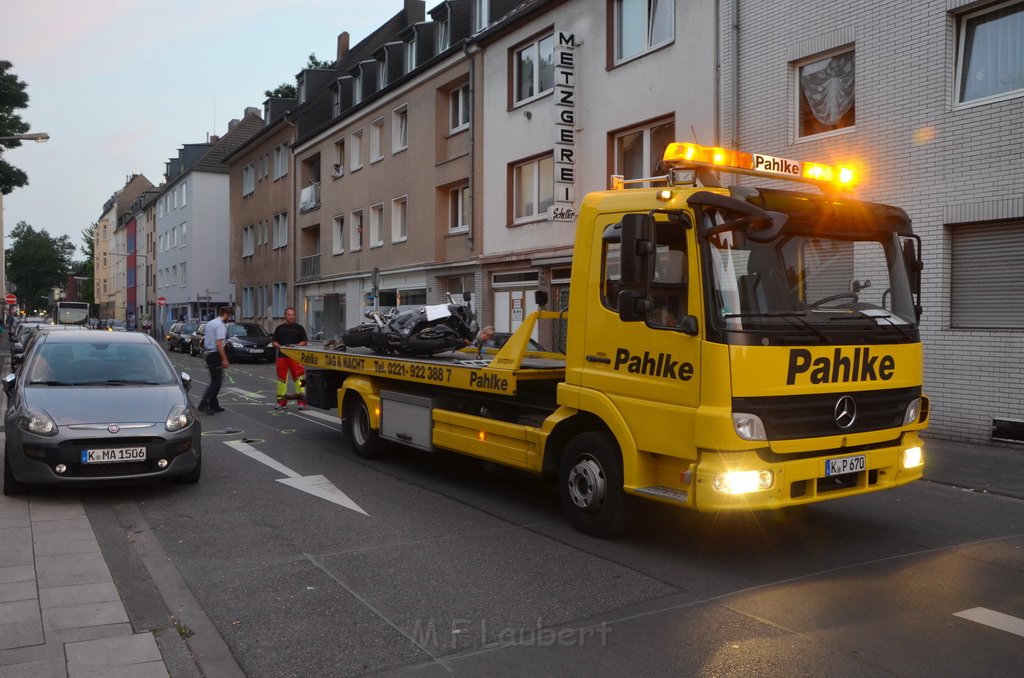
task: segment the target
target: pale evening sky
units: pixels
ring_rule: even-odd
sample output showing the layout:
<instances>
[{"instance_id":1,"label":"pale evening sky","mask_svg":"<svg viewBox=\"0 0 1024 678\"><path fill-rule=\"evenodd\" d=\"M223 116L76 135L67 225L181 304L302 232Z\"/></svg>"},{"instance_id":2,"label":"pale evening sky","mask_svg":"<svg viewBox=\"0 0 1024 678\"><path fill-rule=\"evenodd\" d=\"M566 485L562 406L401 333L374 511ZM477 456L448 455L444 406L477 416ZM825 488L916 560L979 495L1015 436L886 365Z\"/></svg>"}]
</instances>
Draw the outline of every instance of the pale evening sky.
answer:
<instances>
[{"instance_id":1,"label":"pale evening sky","mask_svg":"<svg viewBox=\"0 0 1024 678\"><path fill-rule=\"evenodd\" d=\"M12 62L14 74L28 85L29 107L18 111L34 132L47 132L51 138L47 143L23 142L20 148L4 151L4 159L27 172L30 184L3 197L5 236L22 220L55 236L66 235L80 248L82 231L101 217L103 205L132 172L143 173L155 186L162 182L165 162L185 143L204 142L209 134L224 135L229 120L242 117L247 105L262 109L265 91L285 82L293 84L312 51L323 62L335 59L338 33L348 31L353 46L403 8L403 0L131 0L32 0L5 3L0 29L0 59ZM426 3L427 11L440 1ZM84 258L79 248L74 259Z\"/></svg>"}]
</instances>

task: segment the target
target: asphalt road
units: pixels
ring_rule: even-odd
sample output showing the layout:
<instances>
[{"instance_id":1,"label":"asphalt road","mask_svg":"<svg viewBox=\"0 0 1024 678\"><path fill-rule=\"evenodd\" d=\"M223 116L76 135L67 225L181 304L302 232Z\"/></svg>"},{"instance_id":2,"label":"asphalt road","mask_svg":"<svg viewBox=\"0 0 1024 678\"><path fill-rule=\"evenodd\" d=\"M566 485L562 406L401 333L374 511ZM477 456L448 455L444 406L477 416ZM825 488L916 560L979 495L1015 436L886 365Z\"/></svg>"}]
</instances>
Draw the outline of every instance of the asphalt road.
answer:
<instances>
[{"instance_id":1,"label":"asphalt road","mask_svg":"<svg viewBox=\"0 0 1024 678\"><path fill-rule=\"evenodd\" d=\"M205 667L230 658L251 678L379 674L410 676L677 676L682 675L975 676L1008 675L1024 654L1024 505L1018 498L969 491L931 482L792 511L718 517L648 506L636 530L624 539L603 542L575 532L563 518L553 485L452 455L400 451L380 460L363 461L350 452L333 411L274 412L272 364L230 367L221 400L228 412L204 418L204 475L198 486L156 485L81 493L136 629L172 614ZM208 378L201 359L171 354L194 377L197 402Z\"/></svg>"}]
</instances>

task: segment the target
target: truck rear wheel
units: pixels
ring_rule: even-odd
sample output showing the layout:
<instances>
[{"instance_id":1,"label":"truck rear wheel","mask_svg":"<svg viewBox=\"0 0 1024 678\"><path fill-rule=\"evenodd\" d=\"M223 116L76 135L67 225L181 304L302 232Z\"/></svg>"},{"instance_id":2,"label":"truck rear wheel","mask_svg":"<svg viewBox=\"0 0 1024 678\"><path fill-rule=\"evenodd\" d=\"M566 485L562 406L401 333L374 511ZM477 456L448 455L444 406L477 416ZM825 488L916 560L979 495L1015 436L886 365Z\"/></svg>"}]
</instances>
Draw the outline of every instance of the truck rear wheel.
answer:
<instances>
[{"instance_id":1,"label":"truck rear wheel","mask_svg":"<svg viewBox=\"0 0 1024 678\"><path fill-rule=\"evenodd\" d=\"M633 501L623 490L623 477L621 453L615 441L607 434L599 432L587 432L578 435L570 441L560 460L559 484L562 506L570 521L578 530L595 537L606 538L620 534L629 527L633 516Z\"/></svg>"},{"instance_id":2,"label":"truck rear wheel","mask_svg":"<svg viewBox=\"0 0 1024 678\"><path fill-rule=\"evenodd\" d=\"M384 453L383 445L378 432L371 427L370 416L367 405L362 397L354 393L345 398L344 430L352 444L354 450L359 458L372 459L380 456Z\"/></svg>"}]
</instances>

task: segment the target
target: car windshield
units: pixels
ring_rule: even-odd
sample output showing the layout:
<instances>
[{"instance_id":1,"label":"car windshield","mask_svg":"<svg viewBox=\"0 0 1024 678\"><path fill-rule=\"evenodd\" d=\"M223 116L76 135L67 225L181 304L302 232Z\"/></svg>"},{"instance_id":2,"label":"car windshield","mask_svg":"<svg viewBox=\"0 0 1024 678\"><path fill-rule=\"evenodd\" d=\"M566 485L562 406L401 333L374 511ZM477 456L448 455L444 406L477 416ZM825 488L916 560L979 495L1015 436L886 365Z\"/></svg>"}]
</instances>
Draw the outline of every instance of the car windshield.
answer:
<instances>
[{"instance_id":1,"label":"car windshield","mask_svg":"<svg viewBox=\"0 0 1024 678\"><path fill-rule=\"evenodd\" d=\"M228 336L235 337L264 337L269 335L260 325L242 324L231 323L228 327Z\"/></svg>"},{"instance_id":2,"label":"car windshield","mask_svg":"<svg viewBox=\"0 0 1024 678\"><path fill-rule=\"evenodd\" d=\"M127 344L112 342L97 341L72 343L48 342L39 347L33 358L28 374L30 384L60 386L108 384L113 385L136 384L170 384L175 382L175 374L161 352L147 343Z\"/></svg>"},{"instance_id":3,"label":"car windshield","mask_svg":"<svg viewBox=\"0 0 1024 678\"><path fill-rule=\"evenodd\" d=\"M183 334L190 334L196 332L197 325L193 323L186 323L181 325L178 331Z\"/></svg>"}]
</instances>

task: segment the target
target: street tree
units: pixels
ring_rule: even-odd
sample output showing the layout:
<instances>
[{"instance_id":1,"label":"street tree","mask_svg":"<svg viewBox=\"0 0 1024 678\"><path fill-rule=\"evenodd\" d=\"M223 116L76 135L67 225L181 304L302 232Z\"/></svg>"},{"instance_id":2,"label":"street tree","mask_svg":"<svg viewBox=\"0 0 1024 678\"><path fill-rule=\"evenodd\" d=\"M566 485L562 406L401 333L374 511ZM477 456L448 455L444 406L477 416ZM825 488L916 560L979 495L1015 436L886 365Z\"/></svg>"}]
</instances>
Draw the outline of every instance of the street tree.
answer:
<instances>
[{"instance_id":1,"label":"street tree","mask_svg":"<svg viewBox=\"0 0 1024 678\"><path fill-rule=\"evenodd\" d=\"M22 81L11 71L13 64L5 60L0 60L0 137L15 136L27 133L30 127L16 111L27 107L29 99L26 89L26 83ZM21 146L21 142L17 140L0 141L0 192L6 195L16 188L22 187L28 184L28 178L25 172L4 160L2 156L3 149Z\"/></svg>"},{"instance_id":2,"label":"street tree","mask_svg":"<svg viewBox=\"0 0 1024 678\"><path fill-rule=\"evenodd\" d=\"M272 90L265 90L265 96L269 98L297 98L297 89L295 84L283 83ZM331 69L335 67L335 62L323 61L317 58L314 52L309 55L307 63L304 69Z\"/></svg>"},{"instance_id":3,"label":"street tree","mask_svg":"<svg viewBox=\"0 0 1024 678\"><path fill-rule=\"evenodd\" d=\"M69 237L65 235L55 238L44 229L38 230L21 220L10 233L11 247L6 251L8 279L16 285L16 292L22 305L30 308L44 306L43 297L49 298L53 287L64 287L76 248Z\"/></svg>"},{"instance_id":4,"label":"street tree","mask_svg":"<svg viewBox=\"0 0 1024 678\"><path fill-rule=\"evenodd\" d=\"M94 304L94 287L95 273L94 268L96 225L95 223L81 231L82 241L81 249L85 256L84 262L75 265L78 275L86 280L80 281L79 289L81 300Z\"/></svg>"}]
</instances>

